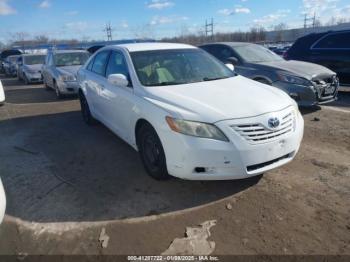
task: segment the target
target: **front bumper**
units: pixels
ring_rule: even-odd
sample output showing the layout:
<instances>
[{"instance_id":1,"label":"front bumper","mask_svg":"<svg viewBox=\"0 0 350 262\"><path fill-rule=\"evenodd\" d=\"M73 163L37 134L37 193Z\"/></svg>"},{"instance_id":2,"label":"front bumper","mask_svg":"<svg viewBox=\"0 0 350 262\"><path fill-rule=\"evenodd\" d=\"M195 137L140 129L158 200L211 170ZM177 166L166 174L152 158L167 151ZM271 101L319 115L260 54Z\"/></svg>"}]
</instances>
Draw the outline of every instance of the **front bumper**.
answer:
<instances>
[{"instance_id":1,"label":"front bumper","mask_svg":"<svg viewBox=\"0 0 350 262\"><path fill-rule=\"evenodd\" d=\"M43 82L43 79L41 74L39 73L25 73L27 79L29 83L39 83Z\"/></svg>"},{"instance_id":2,"label":"front bumper","mask_svg":"<svg viewBox=\"0 0 350 262\"><path fill-rule=\"evenodd\" d=\"M5 214L6 204L6 198L4 190L1 179L0 180L0 225L2 222Z\"/></svg>"},{"instance_id":3,"label":"front bumper","mask_svg":"<svg viewBox=\"0 0 350 262\"><path fill-rule=\"evenodd\" d=\"M241 179L256 176L283 165L293 160L299 149L302 140L304 128L304 120L298 111L295 123L296 127L294 131L267 142L261 143L251 144L238 133L232 129L232 126L242 120L231 120L215 123L225 134L229 138L230 142L225 142L207 139L198 138L181 135L171 131L161 132L160 137L162 141L167 161L168 172L173 176L190 180L226 180ZM248 121L265 121L264 118L270 117L270 114L250 119Z\"/></svg>"},{"instance_id":4,"label":"front bumper","mask_svg":"<svg viewBox=\"0 0 350 262\"><path fill-rule=\"evenodd\" d=\"M77 81L63 82L65 81L59 81L57 82L58 86L59 90L60 90L61 94L68 95L73 95L77 94L79 89L79 85Z\"/></svg>"},{"instance_id":5,"label":"front bumper","mask_svg":"<svg viewBox=\"0 0 350 262\"><path fill-rule=\"evenodd\" d=\"M297 102L299 106L312 106L320 104L324 104L332 102L337 100L338 96L339 84L337 84L327 93L325 86L319 86L315 84L311 86L304 86L287 83L279 81L275 81L277 82L272 83L273 86L283 90L289 95Z\"/></svg>"}]
</instances>

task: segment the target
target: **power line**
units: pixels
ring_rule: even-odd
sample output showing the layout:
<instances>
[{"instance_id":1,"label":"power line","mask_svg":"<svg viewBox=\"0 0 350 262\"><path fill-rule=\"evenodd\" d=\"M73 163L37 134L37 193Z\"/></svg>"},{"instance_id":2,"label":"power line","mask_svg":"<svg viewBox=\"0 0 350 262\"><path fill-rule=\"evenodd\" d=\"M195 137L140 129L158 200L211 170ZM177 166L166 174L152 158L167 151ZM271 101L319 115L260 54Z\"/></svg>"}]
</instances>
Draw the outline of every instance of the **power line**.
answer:
<instances>
[{"instance_id":1,"label":"power line","mask_svg":"<svg viewBox=\"0 0 350 262\"><path fill-rule=\"evenodd\" d=\"M110 21L107 25L106 23L106 26L104 30L102 31L106 32L107 36L107 40L110 41L112 41L113 40L112 33L114 31L111 26L111 25Z\"/></svg>"}]
</instances>

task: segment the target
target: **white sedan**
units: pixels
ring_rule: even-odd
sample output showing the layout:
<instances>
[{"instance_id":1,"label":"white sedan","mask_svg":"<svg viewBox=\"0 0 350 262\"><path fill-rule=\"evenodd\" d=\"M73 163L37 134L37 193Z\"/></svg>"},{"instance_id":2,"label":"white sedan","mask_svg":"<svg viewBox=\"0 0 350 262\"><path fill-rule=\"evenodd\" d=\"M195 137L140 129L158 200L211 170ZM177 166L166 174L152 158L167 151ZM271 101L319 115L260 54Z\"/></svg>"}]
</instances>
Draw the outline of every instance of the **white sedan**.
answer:
<instances>
[{"instance_id":1,"label":"white sedan","mask_svg":"<svg viewBox=\"0 0 350 262\"><path fill-rule=\"evenodd\" d=\"M3 87L1 80L0 81L0 106L4 104L5 100L5 95Z\"/></svg>"},{"instance_id":2,"label":"white sedan","mask_svg":"<svg viewBox=\"0 0 350 262\"><path fill-rule=\"evenodd\" d=\"M0 224L2 223L5 213L6 203L6 199L4 190L1 179L0 177Z\"/></svg>"},{"instance_id":3,"label":"white sedan","mask_svg":"<svg viewBox=\"0 0 350 262\"><path fill-rule=\"evenodd\" d=\"M224 180L245 178L258 175L289 162L296 156L302 140L304 128L304 121L294 100L280 90L237 75L226 66L204 51L189 45L157 43L142 43L111 46L101 49L78 71L79 93L83 118L87 124L93 124L97 120L105 125L139 152L146 171L155 179L166 179L172 176L192 180Z\"/></svg>"}]
</instances>

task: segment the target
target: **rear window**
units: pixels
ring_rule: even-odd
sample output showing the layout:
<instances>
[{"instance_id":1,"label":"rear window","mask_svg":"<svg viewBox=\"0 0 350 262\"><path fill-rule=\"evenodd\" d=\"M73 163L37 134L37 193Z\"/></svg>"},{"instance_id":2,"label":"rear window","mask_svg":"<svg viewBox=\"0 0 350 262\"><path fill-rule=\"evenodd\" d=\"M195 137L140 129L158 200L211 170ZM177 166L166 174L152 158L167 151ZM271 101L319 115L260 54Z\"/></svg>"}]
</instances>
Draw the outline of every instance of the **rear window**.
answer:
<instances>
[{"instance_id":1,"label":"rear window","mask_svg":"<svg viewBox=\"0 0 350 262\"><path fill-rule=\"evenodd\" d=\"M350 49L350 32L346 32L348 33L340 33L330 34L326 36L317 42L313 47L313 49Z\"/></svg>"}]
</instances>

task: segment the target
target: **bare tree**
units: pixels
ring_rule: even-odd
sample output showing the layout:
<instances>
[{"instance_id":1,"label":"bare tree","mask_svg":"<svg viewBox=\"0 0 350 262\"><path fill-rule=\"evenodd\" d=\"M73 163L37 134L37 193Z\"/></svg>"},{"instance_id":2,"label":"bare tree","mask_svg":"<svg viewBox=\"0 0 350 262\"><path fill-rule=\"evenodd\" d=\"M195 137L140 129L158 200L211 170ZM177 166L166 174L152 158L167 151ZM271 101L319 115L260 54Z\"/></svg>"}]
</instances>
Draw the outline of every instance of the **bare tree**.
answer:
<instances>
[{"instance_id":1,"label":"bare tree","mask_svg":"<svg viewBox=\"0 0 350 262\"><path fill-rule=\"evenodd\" d=\"M281 23L279 24L274 26L274 30L276 33L275 40L276 42L280 42L283 41L284 37L284 33L288 28L288 27L285 23Z\"/></svg>"}]
</instances>

